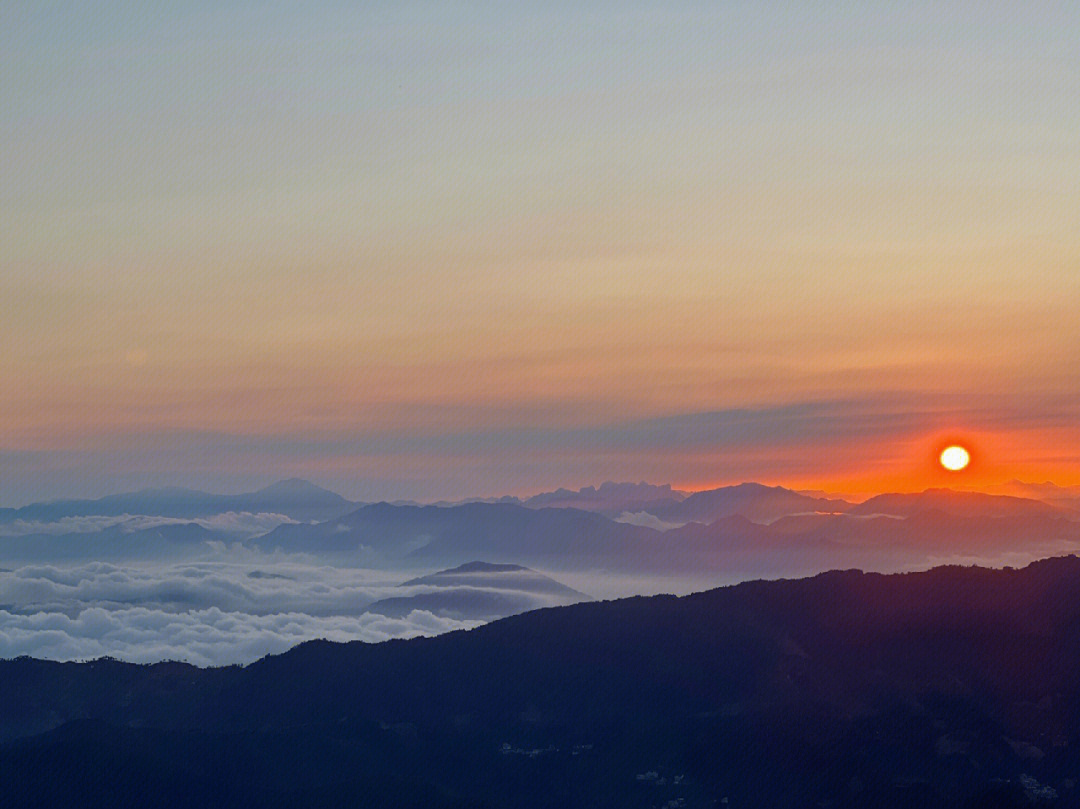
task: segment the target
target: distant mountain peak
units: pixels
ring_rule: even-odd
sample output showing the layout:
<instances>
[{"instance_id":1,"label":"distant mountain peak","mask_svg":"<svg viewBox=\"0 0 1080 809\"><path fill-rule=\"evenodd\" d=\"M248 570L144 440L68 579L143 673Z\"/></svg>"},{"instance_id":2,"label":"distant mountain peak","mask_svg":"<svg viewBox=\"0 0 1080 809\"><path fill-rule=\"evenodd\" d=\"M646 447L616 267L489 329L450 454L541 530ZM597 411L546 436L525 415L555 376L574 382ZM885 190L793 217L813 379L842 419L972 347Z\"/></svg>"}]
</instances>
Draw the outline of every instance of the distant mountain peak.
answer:
<instances>
[{"instance_id":1,"label":"distant mountain peak","mask_svg":"<svg viewBox=\"0 0 1080 809\"><path fill-rule=\"evenodd\" d=\"M514 574L523 574L543 578L548 578L525 566L514 564L496 563L474 560L455 567L437 571L433 573L406 581L400 586L408 586L422 584L430 584L439 585L451 583L460 583L463 577L472 575L487 576L488 574L503 575L509 578Z\"/></svg>"},{"instance_id":2,"label":"distant mountain peak","mask_svg":"<svg viewBox=\"0 0 1080 809\"><path fill-rule=\"evenodd\" d=\"M588 599L588 596L572 589L554 579L531 568L515 564L492 563L476 560L452 568L439 571L404 582L401 586L426 585L440 587L456 587L507 588L524 592L544 592L579 599Z\"/></svg>"},{"instance_id":3,"label":"distant mountain peak","mask_svg":"<svg viewBox=\"0 0 1080 809\"><path fill-rule=\"evenodd\" d=\"M381 599L368 606L367 611L392 617L401 617L417 610L462 620L489 620L539 608L563 605L590 600L590 597L530 568L512 564L498 564L479 561L472 561L451 569L441 571L404 582L400 587L417 589L412 594Z\"/></svg>"},{"instance_id":4,"label":"distant mountain peak","mask_svg":"<svg viewBox=\"0 0 1080 809\"><path fill-rule=\"evenodd\" d=\"M697 495L757 492L763 493L768 492L779 492L799 494L793 490L788 489L780 485L772 486L755 481L744 481L737 484L732 484L690 492L691 496Z\"/></svg>"},{"instance_id":5,"label":"distant mountain peak","mask_svg":"<svg viewBox=\"0 0 1080 809\"><path fill-rule=\"evenodd\" d=\"M792 491L780 485L771 486L756 481L745 481L729 488L744 490L771 491Z\"/></svg>"},{"instance_id":6,"label":"distant mountain peak","mask_svg":"<svg viewBox=\"0 0 1080 809\"><path fill-rule=\"evenodd\" d=\"M325 502L344 503L348 502L345 498L335 492L326 489L304 479L298 478L292 478L278 481L253 493L261 498L283 498L301 499Z\"/></svg>"},{"instance_id":7,"label":"distant mountain peak","mask_svg":"<svg viewBox=\"0 0 1080 809\"><path fill-rule=\"evenodd\" d=\"M879 494L852 508L852 514L864 514L879 513L900 516L911 516L921 511L941 511L963 516L994 516L1053 515L1062 514L1061 510L1053 505L1038 499L1008 495L991 494L975 491L962 491L946 488L930 488L920 492Z\"/></svg>"},{"instance_id":8,"label":"distant mountain peak","mask_svg":"<svg viewBox=\"0 0 1080 809\"><path fill-rule=\"evenodd\" d=\"M453 568L439 572L448 574L457 573L486 572L503 572L524 571L530 569L523 566L514 564L503 564L480 561L470 561Z\"/></svg>"},{"instance_id":9,"label":"distant mountain peak","mask_svg":"<svg viewBox=\"0 0 1080 809\"><path fill-rule=\"evenodd\" d=\"M259 493L312 492L325 492L329 491L305 479L299 478L289 478L277 482L258 490Z\"/></svg>"},{"instance_id":10,"label":"distant mountain peak","mask_svg":"<svg viewBox=\"0 0 1080 809\"><path fill-rule=\"evenodd\" d=\"M652 511L658 516L671 521L712 523L721 518L735 514L739 514L753 522L768 522L790 514L820 511L846 511L850 505L841 500L823 499L804 495L781 486L770 486L752 481L695 492L681 502L661 510Z\"/></svg>"},{"instance_id":11,"label":"distant mountain peak","mask_svg":"<svg viewBox=\"0 0 1080 809\"><path fill-rule=\"evenodd\" d=\"M204 496L208 494L206 491L180 486L160 486L158 487L148 487L131 492L121 493L117 495L106 495L120 497L134 495L197 495Z\"/></svg>"},{"instance_id":12,"label":"distant mountain peak","mask_svg":"<svg viewBox=\"0 0 1080 809\"><path fill-rule=\"evenodd\" d=\"M524 505L533 508L572 508L603 513L613 516L626 511L639 511L651 507L674 504L684 499L687 493L672 489L670 484L651 484L643 481L639 483L606 481L597 486L585 486L575 491L560 487L554 491L538 494L525 500Z\"/></svg>"}]
</instances>

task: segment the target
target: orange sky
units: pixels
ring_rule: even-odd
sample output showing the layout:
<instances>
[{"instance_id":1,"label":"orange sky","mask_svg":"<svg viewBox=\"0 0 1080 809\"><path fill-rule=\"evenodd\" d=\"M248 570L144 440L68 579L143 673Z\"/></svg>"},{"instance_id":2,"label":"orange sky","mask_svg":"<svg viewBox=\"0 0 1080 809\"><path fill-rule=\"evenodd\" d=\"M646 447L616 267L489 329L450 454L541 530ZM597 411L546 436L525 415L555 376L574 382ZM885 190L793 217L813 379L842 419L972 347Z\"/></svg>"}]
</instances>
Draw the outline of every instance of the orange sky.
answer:
<instances>
[{"instance_id":1,"label":"orange sky","mask_svg":"<svg viewBox=\"0 0 1080 809\"><path fill-rule=\"evenodd\" d=\"M981 8L973 16L930 6L908 20L876 2L835 18L781 5L572 10L530 6L488 10L311 8L257 19L209 4L128 14L123 27L87 10L19 10L5 29L0 219L0 504L164 483L236 489L299 473L357 497L443 497L530 491L616 479L667 481L690 488L747 480L844 491L990 485L1014 478L1080 483L1080 228L1080 115L1074 19ZM933 461L946 438L973 448L971 469L948 476Z\"/></svg>"}]
</instances>

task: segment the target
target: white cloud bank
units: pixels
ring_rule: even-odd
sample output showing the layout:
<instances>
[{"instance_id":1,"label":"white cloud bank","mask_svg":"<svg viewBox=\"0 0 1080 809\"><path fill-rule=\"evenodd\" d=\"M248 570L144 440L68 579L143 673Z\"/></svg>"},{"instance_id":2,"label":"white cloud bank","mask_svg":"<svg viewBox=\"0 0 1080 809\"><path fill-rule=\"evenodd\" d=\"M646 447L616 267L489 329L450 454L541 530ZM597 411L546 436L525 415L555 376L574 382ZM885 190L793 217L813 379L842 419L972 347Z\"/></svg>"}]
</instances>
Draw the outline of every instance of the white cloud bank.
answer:
<instances>
[{"instance_id":1,"label":"white cloud bank","mask_svg":"<svg viewBox=\"0 0 1080 809\"><path fill-rule=\"evenodd\" d=\"M75 660L109 656L140 663L174 659L201 665L243 664L312 639L377 641L426 635L476 626L483 622L446 619L418 609L399 619L364 613L365 606L385 596L409 594L411 588L398 588L385 572L315 566L293 561L264 561L260 563L208 562L168 565L115 565L98 562L74 566L28 565L0 572L0 658L27 655L46 659Z\"/></svg>"},{"instance_id":2,"label":"white cloud bank","mask_svg":"<svg viewBox=\"0 0 1080 809\"><path fill-rule=\"evenodd\" d=\"M614 519L615 522L623 523L637 526L651 528L662 532L678 528L687 523L683 522L670 522L662 520L651 513L642 511L643 512L624 512Z\"/></svg>"},{"instance_id":3,"label":"white cloud bank","mask_svg":"<svg viewBox=\"0 0 1080 809\"><path fill-rule=\"evenodd\" d=\"M91 606L71 617L62 613L41 612L22 616L0 610L0 657L8 658L23 655L56 660L77 660L108 656L142 664L164 660L182 660L198 665L247 664L267 654L280 653L301 642L318 638L339 641L361 640L371 642L433 634L476 626L483 622L439 618L429 612L415 611L397 620L367 613L356 617L338 616L323 617L293 612L260 616L239 612L226 612L216 607L180 613L142 607L111 609Z\"/></svg>"}]
</instances>

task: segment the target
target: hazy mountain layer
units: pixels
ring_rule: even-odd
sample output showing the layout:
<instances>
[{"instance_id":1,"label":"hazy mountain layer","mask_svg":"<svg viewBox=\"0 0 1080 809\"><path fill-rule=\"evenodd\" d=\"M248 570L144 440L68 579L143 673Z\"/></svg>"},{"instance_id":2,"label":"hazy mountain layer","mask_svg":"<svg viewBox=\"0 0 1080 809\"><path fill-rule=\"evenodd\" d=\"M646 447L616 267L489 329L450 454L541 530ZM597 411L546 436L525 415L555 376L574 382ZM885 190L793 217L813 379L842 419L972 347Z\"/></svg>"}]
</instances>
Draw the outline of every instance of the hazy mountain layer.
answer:
<instances>
[{"instance_id":1,"label":"hazy mountain layer","mask_svg":"<svg viewBox=\"0 0 1080 809\"><path fill-rule=\"evenodd\" d=\"M670 484L662 485L606 482L597 487L589 486L576 491L561 488L555 491L536 495L524 501L524 505L534 508L571 508L602 513L608 516L617 516L624 512L650 511L670 507L686 498L688 493L672 489Z\"/></svg>"},{"instance_id":2,"label":"hazy mountain layer","mask_svg":"<svg viewBox=\"0 0 1080 809\"><path fill-rule=\"evenodd\" d=\"M264 552L307 553L369 566L406 566L455 565L480 557L496 558L509 563L540 566L547 569L710 575L719 577L795 575L848 566L894 569L952 557L995 557L1002 553L1028 554L1028 559L1080 546L1080 523L1067 520L1064 513L1051 507L1000 517L1000 500L1012 505L1011 498L966 499L963 514L926 510L941 498L928 498L906 518L802 510L809 505L827 507L827 503L785 491L740 488L744 491L718 494L728 505L750 502L754 516L763 516L761 494L776 507L774 517L782 500L798 511L764 524L735 513L704 523L693 521L667 531L610 520L602 515L569 508L528 508L520 505L474 503L454 507L371 505L334 520L314 525L287 524L249 542Z\"/></svg>"},{"instance_id":3,"label":"hazy mountain layer","mask_svg":"<svg viewBox=\"0 0 1080 809\"><path fill-rule=\"evenodd\" d=\"M873 497L851 508L849 513L866 515L883 514L908 517L926 511L937 511L959 516L996 517L1065 516L1066 512L1059 508L1036 499L941 489L931 489L920 493L884 494Z\"/></svg>"},{"instance_id":4,"label":"hazy mountain layer","mask_svg":"<svg viewBox=\"0 0 1080 809\"><path fill-rule=\"evenodd\" d=\"M738 515L755 522L770 522L786 515L818 512L837 513L846 511L852 507L846 501L808 496L780 487L769 487L755 483L746 483L738 485L693 493L678 503L642 509L664 520L675 522L692 522L710 523L723 518Z\"/></svg>"},{"instance_id":5,"label":"hazy mountain layer","mask_svg":"<svg viewBox=\"0 0 1080 809\"><path fill-rule=\"evenodd\" d=\"M97 516L144 515L183 518L195 518L231 512L270 512L282 514L296 520L326 520L354 509L359 505L337 494L300 479L290 479L254 492L230 495L214 494L186 488L158 488L107 496L95 499L61 500L28 505L21 508L0 510L0 519L7 521L19 520L28 522L49 523L72 517Z\"/></svg>"}]
</instances>

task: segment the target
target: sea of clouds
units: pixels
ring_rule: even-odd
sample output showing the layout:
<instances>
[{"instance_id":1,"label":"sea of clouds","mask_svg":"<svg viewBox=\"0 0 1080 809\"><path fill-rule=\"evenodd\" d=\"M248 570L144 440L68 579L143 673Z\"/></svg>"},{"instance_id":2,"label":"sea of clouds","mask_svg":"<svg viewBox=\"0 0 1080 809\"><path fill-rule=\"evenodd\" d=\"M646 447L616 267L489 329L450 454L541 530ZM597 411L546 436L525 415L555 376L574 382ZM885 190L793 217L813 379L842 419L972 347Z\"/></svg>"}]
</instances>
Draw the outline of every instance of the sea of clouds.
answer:
<instances>
[{"instance_id":1,"label":"sea of clouds","mask_svg":"<svg viewBox=\"0 0 1080 809\"><path fill-rule=\"evenodd\" d=\"M109 656L133 662L183 660L199 665L245 664L311 639L378 641L434 634L476 626L481 622L447 619L419 609L398 620L364 612L365 607L383 597L409 594L409 589L396 586L405 577L386 572L323 566L298 558L223 553L221 558L187 563L90 563L72 565L30 564L0 569L0 657L30 656L58 660L80 660Z\"/></svg>"}]
</instances>

